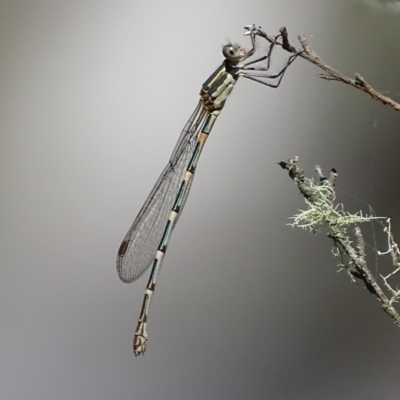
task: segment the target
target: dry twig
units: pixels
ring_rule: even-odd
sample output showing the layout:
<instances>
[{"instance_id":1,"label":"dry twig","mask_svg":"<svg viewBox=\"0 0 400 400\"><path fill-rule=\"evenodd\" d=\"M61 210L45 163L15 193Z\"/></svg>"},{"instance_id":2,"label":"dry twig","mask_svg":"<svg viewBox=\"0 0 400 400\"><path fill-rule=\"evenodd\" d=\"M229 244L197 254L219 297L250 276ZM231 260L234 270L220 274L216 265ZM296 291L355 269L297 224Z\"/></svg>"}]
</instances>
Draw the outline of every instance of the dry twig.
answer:
<instances>
[{"instance_id":1,"label":"dry twig","mask_svg":"<svg viewBox=\"0 0 400 400\"><path fill-rule=\"evenodd\" d=\"M391 106L395 111L400 111L400 104L389 97L385 96L370 85L366 81L360 74L356 73L353 80L330 66L325 62L321 58L316 52L312 50L308 42L304 33L301 33L298 37L302 46L303 50L298 56L314 64L326 72L323 74L318 75L323 79L331 81L339 81L355 87L355 88L364 92L374 99L382 102L383 104ZM277 36L282 39L269 35L260 29L259 34L271 43L275 43L290 53L294 53L298 52L294 47L289 44L287 31L285 27L280 29L280 35Z\"/></svg>"}]
</instances>

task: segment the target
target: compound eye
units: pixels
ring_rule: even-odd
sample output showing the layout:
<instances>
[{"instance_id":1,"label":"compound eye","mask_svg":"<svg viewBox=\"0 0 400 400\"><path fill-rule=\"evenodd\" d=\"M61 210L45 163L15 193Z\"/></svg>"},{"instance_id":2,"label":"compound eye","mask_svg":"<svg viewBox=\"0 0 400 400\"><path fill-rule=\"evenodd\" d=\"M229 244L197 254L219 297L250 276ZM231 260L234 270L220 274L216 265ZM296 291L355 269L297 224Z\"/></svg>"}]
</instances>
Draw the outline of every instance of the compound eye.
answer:
<instances>
[{"instance_id":1,"label":"compound eye","mask_svg":"<svg viewBox=\"0 0 400 400\"><path fill-rule=\"evenodd\" d=\"M228 44L223 47L223 54L225 58L234 63L238 63L243 56L244 51L240 47L239 45Z\"/></svg>"}]
</instances>

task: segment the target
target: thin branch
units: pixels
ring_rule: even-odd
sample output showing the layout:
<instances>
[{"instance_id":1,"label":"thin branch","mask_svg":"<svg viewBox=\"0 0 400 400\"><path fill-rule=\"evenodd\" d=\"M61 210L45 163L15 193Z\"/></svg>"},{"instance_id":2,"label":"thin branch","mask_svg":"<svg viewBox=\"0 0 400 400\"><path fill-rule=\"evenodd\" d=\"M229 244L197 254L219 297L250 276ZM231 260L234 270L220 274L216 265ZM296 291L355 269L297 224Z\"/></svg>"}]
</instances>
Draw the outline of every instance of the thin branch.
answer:
<instances>
[{"instance_id":1,"label":"thin branch","mask_svg":"<svg viewBox=\"0 0 400 400\"><path fill-rule=\"evenodd\" d=\"M375 100L381 101L384 105L388 105L397 111L400 111L400 104L376 90L369 84L366 81L360 74L356 73L353 80L330 66L325 62L321 58L316 52L312 50L306 38L304 32L298 36L303 49L299 54L300 57L312 63L325 71L325 74L318 75L323 79L331 81L339 81L352 86L366 93ZM269 35L260 28L258 34L267 40L272 43L274 42L290 53L294 53L298 52L294 47L289 44L287 32L286 28L284 27L280 29L280 35L277 35L283 39L277 39L273 36Z\"/></svg>"},{"instance_id":2,"label":"thin branch","mask_svg":"<svg viewBox=\"0 0 400 400\"><path fill-rule=\"evenodd\" d=\"M328 236L333 242L334 248L333 255L340 257L340 267L348 272L353 281L357 279L363 282L367 290L377 298L382 305L382 309L392 320L400 328L400 316L392 304L400 298L400 292L393 289L386 280L394 274L382 277L384 284L392 295L391 300L384 292L371 272L367 264L365 252L365 243L359 224L383 219L390 222L387 218L364 215L360 212L355 214L346 213L342 204L335 204L335 192L334 185L338 175L333 167L328 178L323 173L321 167L317 166L316 171L319 178L319 184L315 184L313 180L305 177L304 171L298 166L298 156L285 162L278 163L282 168L287 170L290 177L296 184L304 198L308 208L295 216L291 225L303 228L315 233L318 227L325 227ZM394 267L399 268L399 258L398 247L388 226L385 231L388 235L389 245L389 250L392 255ZM355 245L351 240L348 231L350 227L354 227Z\"/></svg>"}]
</instances>

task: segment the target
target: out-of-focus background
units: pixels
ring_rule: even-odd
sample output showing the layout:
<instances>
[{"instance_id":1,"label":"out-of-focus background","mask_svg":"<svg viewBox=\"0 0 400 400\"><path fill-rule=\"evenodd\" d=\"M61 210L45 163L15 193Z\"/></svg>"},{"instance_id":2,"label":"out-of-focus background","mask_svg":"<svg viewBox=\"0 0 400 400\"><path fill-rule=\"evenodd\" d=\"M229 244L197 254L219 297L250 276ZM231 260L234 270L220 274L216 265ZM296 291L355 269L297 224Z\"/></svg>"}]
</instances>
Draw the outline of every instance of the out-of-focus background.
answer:
<instances>
[{"instance_id":1,"label":"out-of-focus background","mask_svg":"<svg viewBox=\"0 0 400 400\"><path fill-rule=\"evenodd\" d=\"M368 6L387 12L399 13L400 11L400 1L398 0L355 0L353 1L358 1L359 3L363 3Z\"/></svg>"},{"instance_id":2,"label":"out-of-focus background","mask_svg":"<svg viewBox=\"0 0 400 400\"><path fill-rule=\"evenodd\" d=\"M300 59L294 63L277 91L244 79L240 79L205 148L188 203L173 236L150 313L148 353L135 359L131 343L147 278L128 286L119 281L115 269L116 250L169 157L181 129L197 103L200 85L222 61L221 49L227 38L249 47L248 38L242 37L244 24L256 23L273 35L285 24L294 45L299 32L305 32L312 47L330 64L351 77L357 72L382 92L400 101L400 15L356 1L287 0L245 1L99 1L2 0L0 7L0 359L0 396L1 400L224 399L399 399L400 333L367 290L350 283L345 273L339 273L328 239L288 227L289 217L304 206L295 186L275 162L299 155L302 166L312 175L315 164L339 169L339 192L344 194L352 211L371 203L377 214L392 216L395 234L400 238L399 187L400 115L351 87L317 78L322 71ZM377 241L384 241L383 233L375 232Z\"/></svg>"}]
</instances>

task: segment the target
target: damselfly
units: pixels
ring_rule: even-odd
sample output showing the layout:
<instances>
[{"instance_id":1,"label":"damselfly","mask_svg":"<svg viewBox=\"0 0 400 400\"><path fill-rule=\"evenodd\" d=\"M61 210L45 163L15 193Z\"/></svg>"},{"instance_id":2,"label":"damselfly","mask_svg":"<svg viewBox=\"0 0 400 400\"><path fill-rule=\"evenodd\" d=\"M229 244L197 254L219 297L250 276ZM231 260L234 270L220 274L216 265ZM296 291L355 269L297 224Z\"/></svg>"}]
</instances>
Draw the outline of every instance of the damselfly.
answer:
<instances>
[{"instance_id":1,"label":"damselfly","mask_svg":"<svg viewBox=\"0 0 400 400\"><path fill-rule=\"evenodd\" d=\"M118 275L123 282L130 283L138 279L151 265L152 267L134 337L133 348L135 355L143 354L146 349L148 312L163 259L173 230L187 199L201 152L216 120L224 106L227 99L239 77L248 78L274 88L278 87L287 68L298 55L291 55L284 67L275 74L268 74L271 62L271 54L280 34L275 39L260 56L256 55L259 37L265 37L265 33L254 25L245 26L245 34L250 36L252 47L248 52L236 44L229 43L223 47L224 61L202 85L199 102L192 115L184 127L167 165L162 172L139 213L125 237L118 251L117 266Z\"/></svg>"}]
</instances>

